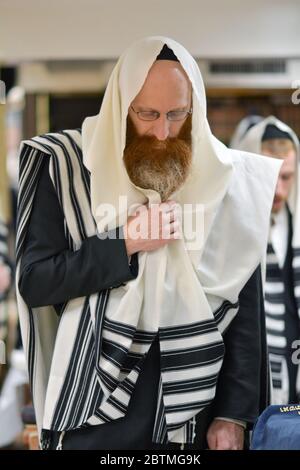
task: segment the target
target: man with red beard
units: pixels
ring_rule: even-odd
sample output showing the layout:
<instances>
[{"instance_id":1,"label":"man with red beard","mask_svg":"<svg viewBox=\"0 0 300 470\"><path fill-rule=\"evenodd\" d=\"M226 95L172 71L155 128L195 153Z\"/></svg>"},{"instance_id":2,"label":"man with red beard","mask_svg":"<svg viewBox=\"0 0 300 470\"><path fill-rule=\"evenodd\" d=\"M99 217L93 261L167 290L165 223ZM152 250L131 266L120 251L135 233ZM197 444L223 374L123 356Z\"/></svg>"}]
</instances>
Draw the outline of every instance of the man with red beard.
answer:
<instances>
[{"instance_id":1,"label":"man with red beard","mask_svg":"<svg viewBox=\"0 0 300 470\"><path fill-rule=\"evenodd\" d=\"M244 261L236 238L234 251L239 251L236 261L225 236L225 227L240 223L240 213L235 220L237 203L231 204L233 194L222 200L231 180L231 165L226 160L227 150L213 139L201 115L189 76L175 54L161 39L149 38L135 56L136 50L121 58L107 88L98 121L93 121L93 134L88 123L83 126L83 153L85 158L82 164L80 135L70 131L38 137L25 143L21 153L20 170L33 162L22 179L19 208L18 283L24 342L31 338L27 348L31 370L37 371L31 379L36 396L34 400L43 448L86 449L179 449L183 443L185 448L242 449L244 445L244 428L251 426L266 403L263 349L261 333L262 300L258 248L250 259L251 243ZM202 284L208 283L205 295L182 244L180 215L175 209L177 198L196 193L203 190L198 200L207 206L207 225L211 224L217 210L227 210L225 217L210 235L210 250L203 252ZM121 225L105 228L110 236L98 238L94 231L94 222L90 212L97 216L97 198L102 188L101 203L112 200L110 188L115 195L127 194L130 201L144 206L145 210L126 216ZM61 319L48 362L47 393L40 393L39 368L35 358L48 347L37 334L47 306L53 306ZM144 59L148 73L126 74L133 56L137 66ZM173 41L174 49L194 67L193 58ZM205 151L193 161L193 143L200 144ZM107 147L93 151L100 132ZM221 272L214 267L220 248L223 261ZM132 236L137 221L146 236ZM127 126L123 143L123 123L119 114L126 117ZM201 167L207 155L211 155L211 161ZM194 84L200 101L200 86ZM217 238L221 233L227 247ZM146 201L158 201L155 208ZM113 158L122 153L122 161ZM247 225L244 237L251 231Z\"/></svg>"},{"instance_id":2,"label":"man with red beard","mask_svg":"<svg viewBox=\"0 0 300 470\"><path fill-rule=\"evenodd\" d=\"M131 104L127 119L127 133L126 146L124 152L124 161L129 177L137 186L155 189L161 196L161 200L166 201L185 181L188 176L192 161L191 140L192 121L191 116L192 111L191 88L182 68L174 59L161 62L161 58L153 65L143 88ZM166 117L158 113L152 104L152 109L143 103L153 102L153 90L159 85L155 82L162 81L162 77L165 77L165 88L156 99L161 102L160 96L164 97L167 102L182 103L183 106L171 110ZM180 88L176 83L179 75L181 82L186 79L185 87ZM174 89L169 87L170 79L175 81ZM174 94L175 89L178 96ZM168 93L173 96L168 97Z\"/></svg>"}]
</instances>

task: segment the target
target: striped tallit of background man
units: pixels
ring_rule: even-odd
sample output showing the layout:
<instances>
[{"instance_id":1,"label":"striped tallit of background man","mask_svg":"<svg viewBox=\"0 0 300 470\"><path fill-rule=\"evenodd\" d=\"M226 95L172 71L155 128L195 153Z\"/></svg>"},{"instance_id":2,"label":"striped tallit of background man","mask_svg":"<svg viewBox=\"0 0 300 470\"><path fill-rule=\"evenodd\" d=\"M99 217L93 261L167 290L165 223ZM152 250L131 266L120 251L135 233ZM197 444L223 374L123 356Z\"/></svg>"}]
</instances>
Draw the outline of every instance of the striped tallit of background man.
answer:
<instances>
[{"instance_id":1,"label":"striped tallit of background man","mask_svg":"<svg viewBox=\"0 0 300 470\"><path fill-rule=\"evenodd\" d=\"M99 114L85 119L81 130L71 130L36 137L22 143L20 158L20 182L18 210L17 269L17 293L23 341L27 357L35 410L42 448L87 449L172 449L183 445L191 448L242 449L244 439L244 427L252 424L266 403L264 346L261 334L262 305L260 267L266 248L270 213L280 164L278 160L229 150L211 134L207 119L205 90L199 68L190 54L179 43L164 37L150 37L136 42L121 56L111 75ZM200 220L201 226L193 240L191 227Z\"/></svg>"}]
</instances>

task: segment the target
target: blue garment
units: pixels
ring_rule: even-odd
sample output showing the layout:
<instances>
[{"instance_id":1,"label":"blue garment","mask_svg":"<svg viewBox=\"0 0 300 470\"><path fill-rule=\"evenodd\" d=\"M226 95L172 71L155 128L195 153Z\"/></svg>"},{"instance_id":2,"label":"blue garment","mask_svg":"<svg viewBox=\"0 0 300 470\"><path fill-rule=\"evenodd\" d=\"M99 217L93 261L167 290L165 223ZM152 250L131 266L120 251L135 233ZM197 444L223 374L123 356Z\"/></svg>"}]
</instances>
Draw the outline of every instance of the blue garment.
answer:
<instances>
[{"instance_id":1,"label":"blue garment","mask_svg":"<svg viewBox=\"0 0 300 470\"><path fill-rule=\"evenodd\" d=\"M265 410L258 419L253 431L251 446L251 450L300 450L300 405L272 405Z\"/></svg>"}]
</instances>

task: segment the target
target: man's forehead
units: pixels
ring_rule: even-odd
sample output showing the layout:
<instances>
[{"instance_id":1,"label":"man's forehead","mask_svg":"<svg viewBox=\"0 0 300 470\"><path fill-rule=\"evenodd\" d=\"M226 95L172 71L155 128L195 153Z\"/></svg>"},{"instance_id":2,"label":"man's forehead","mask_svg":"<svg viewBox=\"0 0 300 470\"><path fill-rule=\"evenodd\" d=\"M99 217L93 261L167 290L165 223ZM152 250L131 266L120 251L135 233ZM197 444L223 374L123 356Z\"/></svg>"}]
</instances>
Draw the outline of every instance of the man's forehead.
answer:
<instances>
[{"instance_id":1,"label":"man's forehead","mask_svg":"<svg viewBox=\"0 0 300 470\"><path fill-rule=\"evenodd\" d=\"M149 71L142 87L137 96L148 94L158 95L164 93L170 94L177 92L187 94L191 94L192 86L186 73L180 63L178 62L167 60L160 60L154 62Z\"/></svg>"},{"instance_id":2,"label":"man's forehead","mask_svg":"<svg viewBox=\"0 0 300 470\"><path fill-rule=\"evenodd\" d=\"M289 152L283 155L278 154L280 155L270 154L269 156L283 161L280 171L280 174L289 173L294 173L296 169L296 164L295 166L296 160L296 154L295 150L291 149Z\"/></svg>"},{"instance_id":3,"label":"man's forehead","mask_svg":"<svg viewBox=\"0 0 300 470\"><path fill-rule=\"evenodd\" d=\"M160 74L162 79L167 73L169 77L172 74L181 78L184 77L187 82L190 82L188 77L183 67L180 62L178 62L171 60L156 60L152 65L148 73L148 77L156 75L159 76Z\"/></svg>"},{"instance_id":4,"label":"man's forehead","mask_svg":"<svg viewBox=\"0 0 300 470\"><path fill-rule=\"evenodd\" d=\"M282 153L281 151L277 152L271 151L268 149L266 148L265 150L262 146L262 153L267 156L278 159L286 161L291 161L295 159L296 157L296 151L293 149L291 149L287 152Z\"/></svg>"},{"instance_id":5,"label":"man's forehead","mask_svg":"<svg viewBox=\"0 0 300 470\"><path fill-rule=\"evenodd\" d=\"M296 155L297 153L295 145L293 141L289 139L283 138L285 139L278 138L274 139L270 139L262 141L261 146L262 152L267 155L273 156L276 158L280 158L282 159L288 156Z\"/></svg>"}]
</instances>

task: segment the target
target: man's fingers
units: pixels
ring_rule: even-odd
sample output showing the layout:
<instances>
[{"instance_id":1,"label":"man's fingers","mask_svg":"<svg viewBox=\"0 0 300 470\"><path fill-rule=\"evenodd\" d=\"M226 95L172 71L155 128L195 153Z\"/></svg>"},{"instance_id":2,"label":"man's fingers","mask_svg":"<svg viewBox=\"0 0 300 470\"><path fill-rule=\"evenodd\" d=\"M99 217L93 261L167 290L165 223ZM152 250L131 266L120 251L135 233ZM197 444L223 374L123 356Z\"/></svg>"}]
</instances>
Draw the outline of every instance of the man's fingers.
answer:
<instances>
[{"instance_id":1,"label":"man's fingers","mask_svg":"<svg viewBox=\"0 0 300 470\"><path fill-rule=\"evenodd\" d=\"M175 201L168 201L161 203L159 206L159 210L165 213L167 213L173 211L178 205L179 204Z\"/></svg>"},{"instance_id":2,"label":"man's fingers","mask_svg":"<svg viewBox=\"0 0 300 470\"><path fill-rule=\"evenodd\" d=\"M172 223L178 220L178 216L176 212L174 211L169 211L171 212L163 213L162 215L162 219L165 224Z\"/></svg>"},{"instance_id":3,"label":"man's fingers","mask_svg":"<svg viewBox=\"0 0 300 470\"><path fill-rule=\"evenodd\" d=\"M162 228L162 239L167 239L165 240L172 239L176 239L181 238L181 233L180 224L176 219L175 221L168 224L163 227Z\"/></svg>"},{"instance_id":4,"label":"man's fingers","mask_svg":"<svg viewBox=\"0 0 300 470\"><path fill-rule=\"evenodd\" d=\"M170 233L172 234L176 232L177 230L179 233L180 229L180 224L178 220L175 220L169 224L170 229Z\"/></svg>"}]
</instances>

